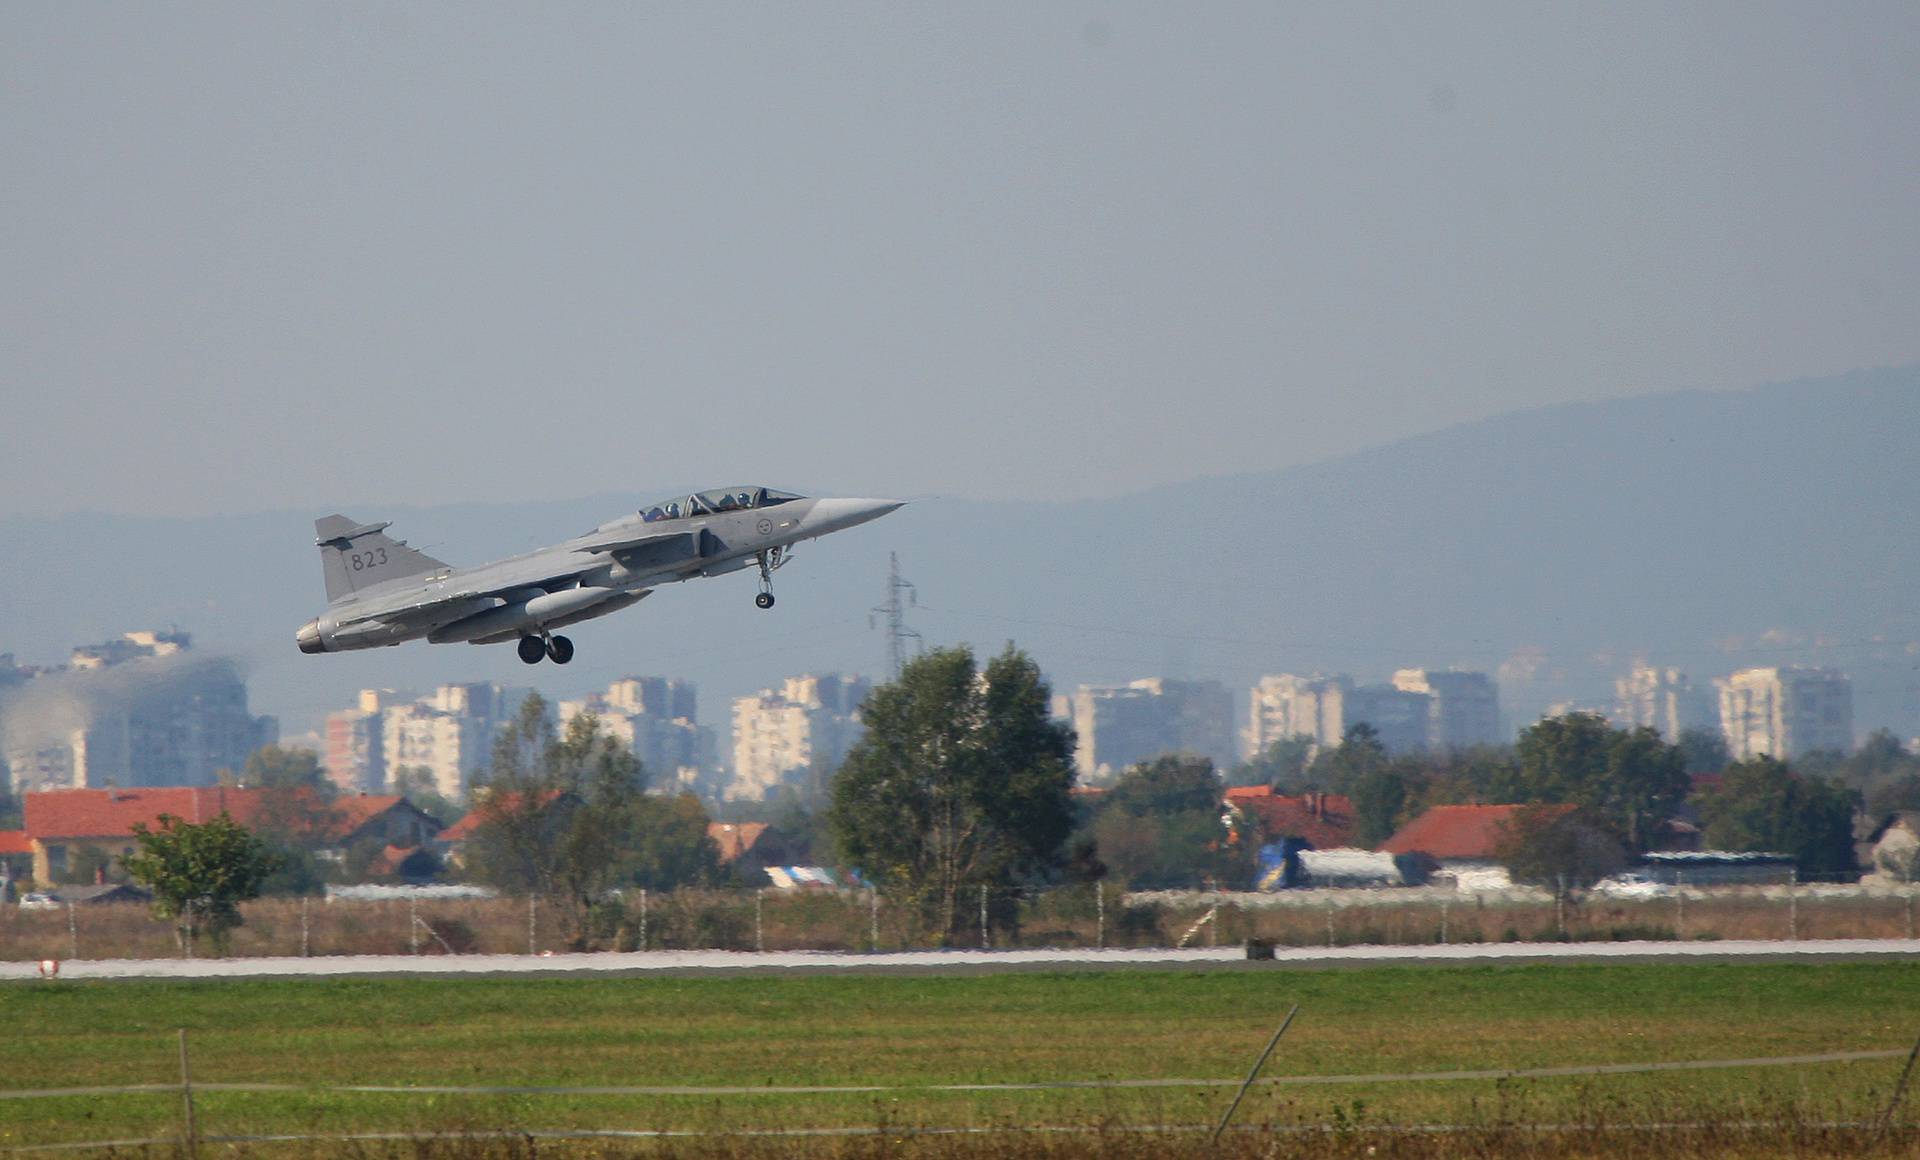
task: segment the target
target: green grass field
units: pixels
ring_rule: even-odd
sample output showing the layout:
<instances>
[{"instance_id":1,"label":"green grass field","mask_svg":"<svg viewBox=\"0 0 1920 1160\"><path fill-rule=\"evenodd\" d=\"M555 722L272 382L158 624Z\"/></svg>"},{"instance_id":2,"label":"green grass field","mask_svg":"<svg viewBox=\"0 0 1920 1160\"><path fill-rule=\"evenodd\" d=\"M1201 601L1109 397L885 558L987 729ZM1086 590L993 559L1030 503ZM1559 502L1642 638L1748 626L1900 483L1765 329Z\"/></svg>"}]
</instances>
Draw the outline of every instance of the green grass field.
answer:
<instances>
[{"instance_id":1,"label":"green grass field","mask_svg":"<svg viewBox=\"0 0 1920 1160\"><path fill-rule=\"evenodd\" d=\"M0 1092L178 1082L178 1028L188 1028L196 1082L301 1084L299 1091L197 1093L200 1130L209 1135L506 1129L680 1129L709 1132L805 1128L1206 1125L1220 1116L1233 1085L935 1092L934 1085L1240 1078L1292 1003L1302 1011L1264 1074L1272 1077L1486 1070L1909 1049L1920 1034L1920 964L1651 964L951 976L278 980L201 982L27 983L0 986ZM1597 1131L1669 1120L1816 1122L1871 1119L1888 1100L1901 1059L1796 1066L1525 1079L1256 1086L1236 1118L1247 1125L1330 1126L1344 1139L1390 1125L1587 1123ZM0 1100L0 1146L177 1135L182 1104L177 1092ZM878 1087L879 1092L675 1094L484 1094L352 1093L323 1090L336 1085L539 1087L591 1086ZM1862 1146L1852 1139L1832 1153L1797 1144L1795 1154L1846 1155ZM873 1140L811 1143L861 1153ZM1914 1147L1907 1128L1880 1143Z\"/></svg>"}]
</instances>

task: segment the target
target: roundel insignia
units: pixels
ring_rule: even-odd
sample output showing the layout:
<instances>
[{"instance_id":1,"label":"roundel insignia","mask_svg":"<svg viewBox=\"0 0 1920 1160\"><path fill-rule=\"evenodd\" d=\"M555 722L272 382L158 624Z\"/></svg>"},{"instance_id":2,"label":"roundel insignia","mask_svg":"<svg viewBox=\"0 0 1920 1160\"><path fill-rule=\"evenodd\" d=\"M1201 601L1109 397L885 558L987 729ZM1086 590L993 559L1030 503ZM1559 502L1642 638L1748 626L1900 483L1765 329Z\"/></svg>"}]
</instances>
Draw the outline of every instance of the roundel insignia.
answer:
<instances>
[{"instance_id":1,"label":"roundel insignia","mask_svg":"<svg viewBox=\"0 0 1920 1160\"><path fill-rule=\"evenodd\" d=\"M770 535L773 529L773 522L767 518L761 518L757 523L756 527L759 534L764 535Z\"/></svg>"}]
</instances>

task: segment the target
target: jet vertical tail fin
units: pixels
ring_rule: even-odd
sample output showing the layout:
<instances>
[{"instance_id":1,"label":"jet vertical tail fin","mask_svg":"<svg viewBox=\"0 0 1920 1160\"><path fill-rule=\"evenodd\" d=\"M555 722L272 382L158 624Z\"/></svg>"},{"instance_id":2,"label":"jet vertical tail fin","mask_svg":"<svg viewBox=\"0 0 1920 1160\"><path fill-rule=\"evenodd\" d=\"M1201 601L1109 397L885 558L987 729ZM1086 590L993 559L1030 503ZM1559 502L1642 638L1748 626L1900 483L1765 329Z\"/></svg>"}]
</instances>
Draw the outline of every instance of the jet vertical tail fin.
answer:
<instances>
[{"instance_id":1,"label":"jet vertical tail fin","mask_svg":"<svg viewBox=\"0 0 1920 1160\"><path fill-rule=\"evenodd\" d=\"M402 578L447 570L447 564L385 535L386 522L362 525L342 515L334 514L315 520L316 541L321 553L327 598L330 603L370 587Z\"/></svg>"}]
</instances>

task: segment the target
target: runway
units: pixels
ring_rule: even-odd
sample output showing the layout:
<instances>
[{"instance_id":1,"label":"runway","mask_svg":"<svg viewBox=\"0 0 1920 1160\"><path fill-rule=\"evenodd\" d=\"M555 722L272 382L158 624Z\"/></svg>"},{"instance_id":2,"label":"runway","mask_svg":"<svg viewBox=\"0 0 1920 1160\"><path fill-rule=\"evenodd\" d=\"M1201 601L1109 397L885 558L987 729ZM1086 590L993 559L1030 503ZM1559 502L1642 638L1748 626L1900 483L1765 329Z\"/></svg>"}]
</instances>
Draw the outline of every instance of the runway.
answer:
<instances>
[{"instance_id":1,"label":"runway","mask_svg":"<svg viewBox=\"0 0 1920 1160\"><path fill-rule=\"evenodd\" d=\"M1138 969L1179 970L1263 970L1407 964L1484 964L1542 962L1920 959L1920 939L1854 940L1763 940L1546 943L1278 948L1273 961L1250 961L1241 946L1182 949L1028 949L997 951L923 951L878 953L686 951L528 955L396 955L212 959L72 960L57 963L59 980L383 976L548 975L658 975L932 973ZM0 982L42 979L42 963L0 962Z\"/></svg>"}]
</instances>

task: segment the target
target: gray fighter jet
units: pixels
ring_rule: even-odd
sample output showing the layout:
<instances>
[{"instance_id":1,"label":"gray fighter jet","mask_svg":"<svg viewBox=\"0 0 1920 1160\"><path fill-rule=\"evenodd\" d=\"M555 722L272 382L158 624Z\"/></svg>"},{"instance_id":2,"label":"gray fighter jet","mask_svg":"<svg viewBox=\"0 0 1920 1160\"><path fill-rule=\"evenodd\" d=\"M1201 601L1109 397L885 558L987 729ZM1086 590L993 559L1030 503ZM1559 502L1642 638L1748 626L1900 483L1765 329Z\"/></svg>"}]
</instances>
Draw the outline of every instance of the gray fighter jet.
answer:
<instances>
[{"instance_id":1,"label":"gray fighter jet","mask_svg":"<svg viewBox=\"0 0 1920 1160\"><path fill-rule=\"evenodd\" d=\"M336 513L315 522L328 602L326 611L297 630L300 651L311 654L387 646L422 637L433 643L464 642L483 644L517 641L520 659L531 665L545 657L564 665L575 654L571 640L552 631L634 605L661 584L759 567L761 610L773 607L772 573L789 561L793 544L873 520L903 505L895 500L806 497L754 485L703 491L657 504L554 546L472 568L456 569L385 535L388 522L363 524Z\"/></svg>"}]
</instances>

